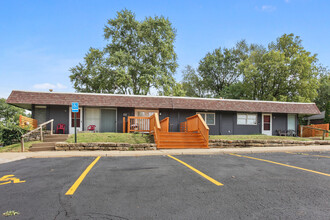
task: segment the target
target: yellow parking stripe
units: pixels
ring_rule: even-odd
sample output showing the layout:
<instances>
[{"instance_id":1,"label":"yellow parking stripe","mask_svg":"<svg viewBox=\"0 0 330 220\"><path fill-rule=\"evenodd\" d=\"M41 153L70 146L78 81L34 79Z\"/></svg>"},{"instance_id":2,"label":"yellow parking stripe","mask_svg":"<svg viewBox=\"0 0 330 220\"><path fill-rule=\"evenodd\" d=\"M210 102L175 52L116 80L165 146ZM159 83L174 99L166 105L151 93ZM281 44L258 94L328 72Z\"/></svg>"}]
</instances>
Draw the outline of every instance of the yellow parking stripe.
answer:
<instances>
[{"instance_id":1,"label":"yellow parking stripe","mask_svg":"<svg viewBox=\"0 0 330 220\"><path fill-rule=\"evenodd\" d=\"M318 155L313 155L305 153L297 153L285 152L289 154L304 155L318 157L330 158L330 156Z\"/></svg>"},{"instance_id":2,"label":"yellow parking stripe","mask_svg":"<svg viewBox=\"0 0 330 220\"><path fill-rule=\"evenodd\" d=\"M252 157L248 156L241 155L230 153L230 155L241 157L243 157L256 160L262 161L270 163L284 166L297 169L306 171L322 175L327 176L329 176L330 178L330 174L324 173L317 171L312 170L299 167L286 164L281 163L268 160L257 158Z\"/></svg>"},{"instance_id":3,"label":"yellow parking stripe","mask_svg":"<svg viewBox=\"0 0 330 220\"><path fill-rule=\"evenodd\" d=\"M186 163L170 155L166 155L169 157L175 160L189 168L200 175L208 180L218 186L222 186L223 184L219 182L205 174L198 170Z\"/></svg>"},{"instance_id":4,"label":"yellow parking stripe","mask_svg":"<svg viewBox=\"0 0 330 220\"><path fill-rule=\"evenodd\" d=\"M76 181L66 193L65 195L73 195L83 180L92 168L98 161L100 158L100 156L98 156L85 170Z\"/></svg>"}]
</instances>

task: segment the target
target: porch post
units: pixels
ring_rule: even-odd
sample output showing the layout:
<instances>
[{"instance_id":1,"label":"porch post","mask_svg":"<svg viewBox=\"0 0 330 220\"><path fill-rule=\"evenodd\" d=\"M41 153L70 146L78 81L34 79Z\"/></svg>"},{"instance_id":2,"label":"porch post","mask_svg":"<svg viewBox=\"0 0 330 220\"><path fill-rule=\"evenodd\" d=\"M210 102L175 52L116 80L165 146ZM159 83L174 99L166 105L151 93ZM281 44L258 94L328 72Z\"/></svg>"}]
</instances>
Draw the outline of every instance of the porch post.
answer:
<instances>
[{"instance_id":1,"label":"porch post","mask_svg":"<svg viewBox=\"0 0 330 220\"><path fill-rule=\"evenodd\" d=\"M24 138L25 137L21 136L21 152L24 152Z\"/></svg>"},{"instance_id":2,"label":"porch post","mask_svg":"<svg viewBox=\"0 0 330 220\"><path fill-rule=\"evenodd\" d=\"M43 134L42 130L43 130L42 126L40 126L41 130L40 128L40 137L41 143L43 141L43 137L42 132Z\"/></svg>"},{"instance_id":3,"label":"porch post","mask_svg":"<svg viewBox=\"0 0 330 220\"><path fill-rule=\"evenodd\" d=\"M53 120L51 123L51 135L53 135Z\"/></svg>"}]
</instances>

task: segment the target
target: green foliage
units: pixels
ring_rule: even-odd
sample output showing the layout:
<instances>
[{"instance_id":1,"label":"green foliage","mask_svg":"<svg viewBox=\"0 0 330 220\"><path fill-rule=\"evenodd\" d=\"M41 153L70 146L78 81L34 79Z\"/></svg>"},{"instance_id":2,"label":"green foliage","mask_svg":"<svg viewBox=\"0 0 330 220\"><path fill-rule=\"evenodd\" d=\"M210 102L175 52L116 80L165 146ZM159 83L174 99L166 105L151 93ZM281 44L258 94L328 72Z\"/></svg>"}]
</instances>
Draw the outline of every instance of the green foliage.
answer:
<instances>
[{"instance_id":1,"label":"green foliage","mask_svg":"<svg viewBox=\"0 0 330 220\"><path fill-rule=\"evenodd\" d=\"M18 130L20 129L18 125L19 123L19 116L22 115L26 115L24 109L18 108L14 106L10 105L6 103L6 99L0 99L0 143L5 143L3 144L7 145L14 142L10 141L15 139L16 138L13 139L11 134L8 134L8 131L14 129L14 130ZM14 137L16 133L15 134L13 134Z\"/></svg>"},{"instance_id":2,"label":"green foliage","mask_svg":"<svg viewBox=\"0 0 330 220\"><path fill-rule=\"evenodd\" d=\"M330 71L322 67L320 67L321 76L319 80L319 84L320 86L317 91L318 93L318 95L314 101L320 110L321 111L325 111L326 109L327 102L330 100Z\"/></svg>"},{"instance_id":3,"label":"green foliage","mask_svg":"<svg viewBox=\"0 0 330 220\"><path fill-rule=\"evenodd\" d=\"M204 97L206 92L206 90L203 85L201 77L197 74L195 69L189 65L185 67L185 68L182 72L183 76L182 85L182 87L188 97Z\"/></svg>"},{"instance_id":4,"label":"green foliage","mask_svg":"<svg viewBox=\"0 0 330 220\"><path fill-rule=\"evenodd\" d=\"M326 106L325 113L324 123L330 123L330 101L328 101Z\"/></svg>"},{"instance_id":5,"label":"green foliage","mask_svg":"<svg viewBox=\"0 0 330 220\"><path fill-rule=\"evenodd\" d=\"M190 65L183 72L183 77L182 84L187 96L202 97L221 97L231 99L246 99L259 100L282 101L307 102L315 101L321 109L325 108L325 104L330 94L329 71L325 71L318 66L316 55L306 51L302 44L300 37L293 34L284 34L266 48L261 45L253 44L248 45L244 40L237 43L235 47L231 48L219 48L208 54L200 61L197 73ZM320 80L318 79L321 74L323 76Z\"/></svg>"},{"instance_id":6,"label":"green foliage","mask_svg":"<svg viewBox=\"0 0 330 220\"><path fill-rule=\"evenodd\" d=\"M199 63L198 71L205 89L206 89L210 92L212 96L221 96L224 89L229 86L233 84L238 82L241 72L238 66L243 59L245 59L246 47L243 42L239 42L237 47L229 49L227 48L221 48L215 49L212 53L208 53ZM242 52L242 48L244 49Z\"/></svg>"},{"instance_id":7,"label":"green foliage","mask_svg":"<svg viewBox=\"0 0 330 220\"><path fill-rule=\"evenodd\" d=\"M161 16L148 17L141 21L136 20L135 14L128 10L119 11L116 18L108 20L107 24L104 29L104 37L109 43L102 50L91 48L84 58L84 63L80 63L75 67L71 69L70 79L74 83L74 87L77 91L82 92L123 93L121 94L141 94L145 95L149 93L151 88L154 88L162 93L171 93L175 82L173 75L177 67L177 58L174 50L175 30L169 20Z\"/></svg>"},{"instance_id":8,"label":"green foliage","mask_svg":"<svg viewBox=\"0 0 330 220\"><path fill-rule=\"evenodd\" d=\"M246 95L249 99L288 101L311 102L317 96L318 82L317 78L319 74L318 69L316 66L316 56L305 50L301 43L301 39L297 36L296 37L292 34L287 35L285 34L269 45L268 50L260 49L253 50L248 58L239 65L244 74L243 84Z\"/></svg>"},{"instance_id":9,"label":"green foliage","mask_svg":"<svg viewBox=\"0 0 330 220\"><path fill-rule=\"evenodd\" d=\"M0 100L0 124L3 126L7 126L14 125L12 124L18 125L19 119L19 115L25 115L25 110L8 104L6 103L6 99L2 98Z\"/></svg>"},{"instance_id":10,"label":"green foliage","mask_svg":"<svg viewBox=\"0 0 330 220\"><path fill-rule=\"evenodd\" d=\"M16 125L12 125L9 127L4 127L2 128L1 139L4 145L4 146L13 144L20 141L21 136L27 132L27 130L23 129Z\"/></svg>"}]
</instances>

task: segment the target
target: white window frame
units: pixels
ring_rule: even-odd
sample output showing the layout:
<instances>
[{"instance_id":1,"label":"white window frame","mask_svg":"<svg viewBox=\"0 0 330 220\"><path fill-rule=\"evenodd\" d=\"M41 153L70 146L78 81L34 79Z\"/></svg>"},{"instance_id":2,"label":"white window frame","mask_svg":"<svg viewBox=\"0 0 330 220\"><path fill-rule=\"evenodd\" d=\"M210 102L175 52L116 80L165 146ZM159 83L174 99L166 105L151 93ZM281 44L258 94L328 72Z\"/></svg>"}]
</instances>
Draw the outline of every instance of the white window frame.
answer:
<instances>
[{"instance_id":1,"label":"white window frame","mask_svg":"<svg viewBox=\"0 0 330 220\"><path fill-rule=\"evenodd\" d=\"M250 126L257 125L258 123L258 114L254 113L237 113L237 119L236 117L237 121L237 125L248 125ZM248 116L250 115L254 115L256 117L255 124L248 124ZM244 123L239 123L238 120L239 115L244 115L246 116L245 121L245 123L243 124Z\"/></svg>"},{"instance_id":2,"label":"white window frame","mask_svg":"<svg viewBox=\"0 0 330 220\"><path fill-rule=\"evenodd\" d=\"M205 123L208 125L215 125L216 121L215 113L213 112L196 112L196 114L202 114L200 115L205 114ZM214 121L214 123L212 124L208 124L206 119L207 115L206 117L207 114L212 115L213 115Z\"/></svg>"}]
</instances>

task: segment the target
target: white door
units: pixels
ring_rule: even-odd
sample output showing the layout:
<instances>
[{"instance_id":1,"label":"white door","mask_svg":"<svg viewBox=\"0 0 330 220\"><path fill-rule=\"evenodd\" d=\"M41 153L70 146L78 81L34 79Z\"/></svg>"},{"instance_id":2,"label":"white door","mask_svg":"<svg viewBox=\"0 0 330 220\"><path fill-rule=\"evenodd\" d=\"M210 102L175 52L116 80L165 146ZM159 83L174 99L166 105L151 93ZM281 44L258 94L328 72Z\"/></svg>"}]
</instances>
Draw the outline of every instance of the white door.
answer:
<instances>
[{"instance_id":1,"label":"white door","mask_svg":"<svg viewBox=\"0 0 330 220\"><path fill-rule=\"evenodd\" d=\"M262 134L269 135L271 136L272 134L272 114L262 114Z\"/></svg>"},{"instance_id":2,"label":"white door","mask_svg":"<svg viewBox=\"0 0 330 220\"><path fill-rule=\"evenodd\" d=\"M79 112L76 113L77 128L77 132L80 131L82 131L82 121L83 119L82 108L79 108ZM69 132L70 134L74 134L74 113L72 111L71 106L69 109Z\"/></svg>"},{"instance_id":3,"label":"white door","mask_svg":"<svg viewBox=\"0 0 330 220\"><path fill-rule=\"evenodd\" d=\"M289 130L294 130L295 132L296 128L296 115L294 114L288 114L288 118L287 123L288 121L287 128Z\"/></svg>"}]
</instances>

